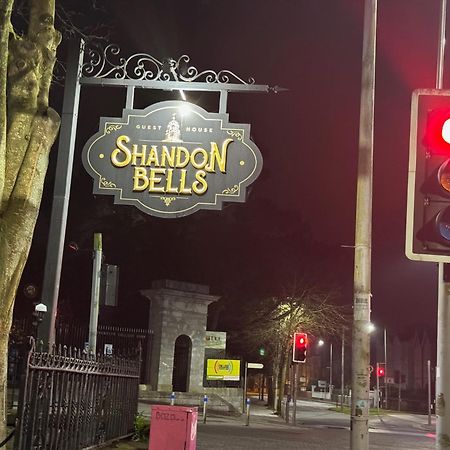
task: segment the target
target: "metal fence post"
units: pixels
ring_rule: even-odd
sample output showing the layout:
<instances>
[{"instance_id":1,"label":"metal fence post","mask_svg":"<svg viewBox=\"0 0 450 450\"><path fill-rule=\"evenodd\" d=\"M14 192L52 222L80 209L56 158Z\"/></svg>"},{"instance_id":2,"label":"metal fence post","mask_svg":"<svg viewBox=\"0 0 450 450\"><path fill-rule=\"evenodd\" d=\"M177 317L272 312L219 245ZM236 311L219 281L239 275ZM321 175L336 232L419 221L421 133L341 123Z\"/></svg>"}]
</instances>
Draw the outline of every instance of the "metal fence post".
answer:
<instances>
[{"instance_id":1,"label":"metal fence post","mask_svg":"<svg viewBox=\"0 0 450 450\"><path fill-rule=\"evenodd\" d=\"M248 397L246 400L246 419L245 426L249 426L250 420L250 400Z\"/></svg>"},{"instance_id":2,"label":"metal fence post","mask_svg":"<svg viewBox=\"0 0 450 450\"><path fill-rule=\"evenodd\" d=\"M205 394L203 398L203 423L206 423L207 417L207 406L208 398L206 394Z\"/></svg>"}]
</instances>

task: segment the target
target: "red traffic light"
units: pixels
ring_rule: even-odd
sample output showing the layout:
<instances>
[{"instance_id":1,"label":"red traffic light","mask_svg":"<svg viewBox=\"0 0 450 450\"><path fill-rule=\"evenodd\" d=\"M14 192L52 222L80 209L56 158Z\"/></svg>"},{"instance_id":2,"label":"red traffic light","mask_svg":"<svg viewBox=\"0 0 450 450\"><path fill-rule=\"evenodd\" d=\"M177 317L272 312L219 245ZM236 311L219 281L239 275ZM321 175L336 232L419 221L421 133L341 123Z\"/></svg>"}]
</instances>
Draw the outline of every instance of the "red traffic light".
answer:
<instances>
[{"instance_id":1,"label":"red traffic light","mask_svg":"<svg viewBox=\"0 0 450 450\"><path fill-rule=\"evenodd\" d=\"M426 128L423 143L433 154L448 154L450 157L450 108L439 108L437 109L433 109L428 112Z\"/></svg>"},{"instance_id":2,"label":"red traffic light","mask_svg":"<svg viewBox=\"0 0 450 450\"><path fill-rule=\"evenodd\" d=\"M306 333L294 333L293 354L293 362L306 362L306 357L308 342L308 338Z\"/></svg>"},{"instance_id":3,"label":"red traffic light","mask_svg":"<svg viewBox=\"0 0 450 450\"><path fill-rule=\"evenodd\" d=\"M385 371L384 367L378 367L377 370L377 376L380 377L384 377L385 375Z\"/></svg>"}]
</instances>

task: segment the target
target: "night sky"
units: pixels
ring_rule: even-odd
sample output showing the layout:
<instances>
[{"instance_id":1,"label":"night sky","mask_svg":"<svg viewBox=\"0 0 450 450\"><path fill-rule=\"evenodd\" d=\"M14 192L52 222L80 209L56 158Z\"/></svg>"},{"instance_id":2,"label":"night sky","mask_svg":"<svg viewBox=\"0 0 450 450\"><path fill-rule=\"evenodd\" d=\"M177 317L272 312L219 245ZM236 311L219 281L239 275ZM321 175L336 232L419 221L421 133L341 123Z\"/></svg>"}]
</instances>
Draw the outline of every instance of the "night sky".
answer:
<instances>
[{"instance_id":1,"label":"night sky","mask_svg":"<svg viewBox=\"0 0 450 450\"><path fill-rule=\"evenodd\" d=\"M353 255L354 227L359 118L363 12L361 0L272 0L108 1L108 20L115 24L111 41L119 44L127 55L140 52L150 53L159 59L187 54L198 69L229 69L244 78L254 77L258 84L280 85L290 90L277 94L230 94L228 110L232 122L250 123L253 138L263 154L264 164L261 176L252 186L247 203L227 206L222 212L204 211L183 219L156 219L134 212L132 207L113 206L112 197L92 196L92 181L81 166L80 153L85 141L97 131L100 116L120 116L125 94L119 90L83 88L82 95L67 242L73 240L88 249L94 231L103 232L106 261L121 265L121 303L131 302L138 289L150 287L152 279L167 278L210 284L217 294L232 290L246 293L256 284L269 292L286 283L306 267L319 267L325 279L335 274L343 291L343 303L352 304ZM437 268L435 264L408 261L404 254L406 191L411 93L416 88L434 88L440 2L436 0L379 0L379 7L374 164L372 303L373 321L395 332L418 326L436 327ZM56 151L54 151L41 213L28 265L21 285L32 282L41 285L43 260L47 238ZM79 252L77 256L67 253L64 260L62 295L82 305L81 297L89 296L91 270L89 252ZM136 97L136 107L143 108L153 101L177 98L176 93L163 95L145 92ZM188 99L211 110L218 98L205 94L188 94ZM54 88L54 103L58 105L62 89Z\"/></svg>"}]
</instances>

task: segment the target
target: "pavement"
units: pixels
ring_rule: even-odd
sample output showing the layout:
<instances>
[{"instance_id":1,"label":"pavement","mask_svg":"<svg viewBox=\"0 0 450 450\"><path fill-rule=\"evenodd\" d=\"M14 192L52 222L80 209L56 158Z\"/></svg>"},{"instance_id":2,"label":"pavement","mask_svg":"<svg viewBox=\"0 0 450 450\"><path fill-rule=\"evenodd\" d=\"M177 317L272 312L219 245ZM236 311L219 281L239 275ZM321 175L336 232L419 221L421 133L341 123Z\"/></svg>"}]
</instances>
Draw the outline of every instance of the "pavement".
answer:
<instances>
[{"instance_id":1,"label":"pavement","mask_svg":"<svg viewBox=\"0 0 450 450\"><path fill-rule=\"evenodd\" d=\"M296 424L288 423L268 408L261 401L253 400L251 406L250 425L246 426L245 416L233 416L210 413L204 425L200 412L197 430L197 450L279 450L343 450L349 449L350 435L350 420L349 415L329 410L334 404L302 400L297 402ZM422 450L435 448L434 421L430 427L426 416L406 413L391 413L371 416L369 427L370 450ZM139 443L123 442L117 445L107 449L148 449L148 443ZM139 408L145 415L149 415L150 409L148 404L140 403Z\"/></svg>"}]
</instances>

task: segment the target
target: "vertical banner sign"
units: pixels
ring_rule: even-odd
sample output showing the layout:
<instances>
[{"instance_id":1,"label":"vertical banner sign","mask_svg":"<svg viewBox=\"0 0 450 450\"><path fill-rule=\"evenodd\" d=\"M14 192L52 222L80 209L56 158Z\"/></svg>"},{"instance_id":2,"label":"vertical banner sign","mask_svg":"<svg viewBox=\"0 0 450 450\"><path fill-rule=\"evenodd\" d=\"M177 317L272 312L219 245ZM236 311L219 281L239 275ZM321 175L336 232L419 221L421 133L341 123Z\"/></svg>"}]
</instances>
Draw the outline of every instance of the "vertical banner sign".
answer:
<instances>
[{"instance_id":1,"label":"vertical banner sign","mask_svg":"<svg viewBox=\"0 0 450 450\"><path fill-rule=\"evenodd\" d=\"M227 114L208 112L195 104L179 101L166 101L151 105L143 110L124 110L122 118L101 118L99 132L90 138L83 150L83 165L94 180L94 194L113 195L115 203L133 205L149 215L165 218L175 218L189 215L201 209L221 209L223 201L244 202L247 188L258 176L262 168L262 159L260 151L250 139L250 126L246 124L234 124L229 122Z\"/></svg>"}]
</instances>

